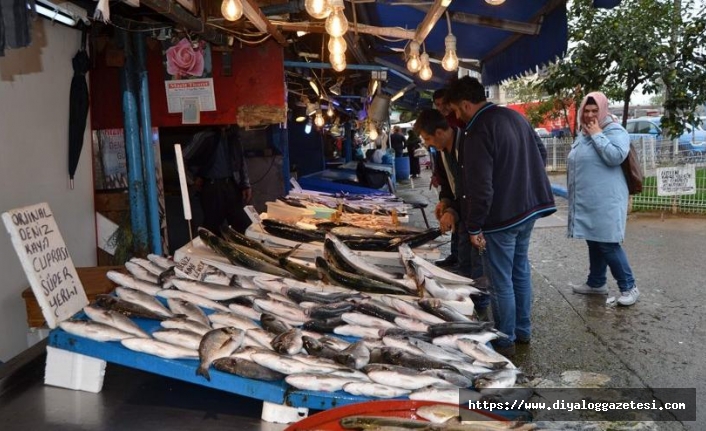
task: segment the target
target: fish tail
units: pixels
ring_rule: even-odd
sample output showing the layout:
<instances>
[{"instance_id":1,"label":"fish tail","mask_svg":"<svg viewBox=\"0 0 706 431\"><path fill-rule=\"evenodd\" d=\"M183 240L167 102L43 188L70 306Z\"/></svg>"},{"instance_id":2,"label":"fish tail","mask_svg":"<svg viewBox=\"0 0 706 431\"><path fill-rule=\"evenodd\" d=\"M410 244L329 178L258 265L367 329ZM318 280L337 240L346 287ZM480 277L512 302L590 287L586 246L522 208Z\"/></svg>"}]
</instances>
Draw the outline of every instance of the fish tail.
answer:
<instances>
[{"instance_id":1,"label":"fish tail","mask_svg":"<svg viewBox=\"0 0 706 431\"><path fill-rule=\"evenodd\" d=\"M209 381L211 380L209 371L208 366L200 365L196 371L196 375L200 375L207 379Z\"/></svg>"}]
</instances>

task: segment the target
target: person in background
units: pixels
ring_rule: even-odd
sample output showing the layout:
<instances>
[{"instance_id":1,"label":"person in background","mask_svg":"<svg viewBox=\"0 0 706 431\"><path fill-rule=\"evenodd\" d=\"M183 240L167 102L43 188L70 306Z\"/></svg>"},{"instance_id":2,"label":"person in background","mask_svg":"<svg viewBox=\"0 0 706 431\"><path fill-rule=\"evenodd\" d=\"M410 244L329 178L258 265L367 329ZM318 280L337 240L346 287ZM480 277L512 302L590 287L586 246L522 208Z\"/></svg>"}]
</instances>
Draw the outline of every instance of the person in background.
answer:
<instances>
[{"instance_id":1,"label":"person in background","mask_svg":"<svg viewBox=\"0 0 706 431\"><path fill-rule=\"evenodd\" d=\"M390 136L390 142L391 146L395 153L395 157L402 157L406 144L406 139L402 133L399 126L395 126L391 135Z\"/></svg>"},{"instance_id":2,"label":"person in background","mask_svg":"<svg viewBox=\"0 0 706 431\"><path fill-rule=\"evenodd\" d=\"M238 130L236 126L223 126L211 128L196 133L182 155L194 178L194 188L200 195L200 200L204 215L203 227L219 236L224 221L242 234L251 223L244 211L244 206L250 202L252 195L247 166L242 145L239 139Z\"/></svg>"},{"instance_id":3,"label":"person in background","mask_svg":"<svg viewBox=\"0 0 706 431\"><path fill-rule=\"evenodd\" d=\"M437 150L437 159L435 165L435 172L440 182L439 202L435 210L435 214L442 232L462 233L456 236L458 243L456 247L458 259L458 271L460 275L476 279L483 277L483 268L479 251L471 246L465 226L459 214L460 210L460 198L463 194L458 158L459 150L464 138L463 130L449 125L441 111L429 109L421 112L415 123L414 128L429 146ZM489 304L489 298L486 294L474 298L476 315L482 320L487 320L487 308Z\"/></svg>"},{"instance_id":4,"label":"person in background","mask_svg":"<svg viewBox=\"0 0 706 431\"><path fill-rule=\"evenodd\" d=\"M446 89L442 88L435 91L432 97L434 106L439 112L446 119L449 126L459 128L462 130L465 128L465 123L456 118L455 114L445 99ZM450 254L443 259L438 260L434 263L441 268L455 268L459 261L458 256L458 248L461 242L466 246L470 246L467 234L459 236L458 231L454 230L451 236L451 241ZM430 186L439 187L441 181L436 172L439 172L434 165ZM440 160L438 156L432 158L433 164ZM437 213L440 209L437 204Z\"/></svg>"},{"instance_id":5,"label":"person in background","mask_svg":"<svg viewBox=\"0 0 706 431\"><path fill-rule=\"evenodd\" d=\"M508 336L492 341L494 348L504 356L514 356L516 343L529 343L531 338L531 321L532 289L530 265L528 255L531 232L537 218L547 216L555 212L556 208L549 180L545 171L546 149L533 128L521 114L486 101L484 86L477 79L466 76L450 84L446 97L458 118L467 122L464 139L459 156L462 182L461 217L467 228L471 244L485 254L484 270L490 281L491 304L495 328Z\"/></svg>"},{"instance_id":6,"label":"person in background","mask_svg":"<svg viewBox=\"0 0 706 431\"><path fill-rule=\"evenodd\" d=\"M415 156L415 150L422 147L421 140L417 134L413 129L409 129L406 141L406 146L410 163L410 173L412 178L418 178L421 173L420 161L420 157Z\"/></svg>"},{"instance_id":7,"label":"person in background","mask_svg":"<svg viewBox=\"0 0 706 431\"><path fill-rule=\"evenodd\" d=\"M568 237L587 240L589 255L589 273L585 285L573 287L573 291L580 294L608 294L606 272L609 267L622 295L617 300L618 305L629 306L635 304L640 295L626 254L621 244L625 236L628 200L628 188L621 166L622 161L627 157L630 149L629 135L624 128L613 119L608 110L608 100L602 92L591 92L584 98L579 110L580 131L568 156L567 182L569 195Z\"/></svg>"}]
</instances>

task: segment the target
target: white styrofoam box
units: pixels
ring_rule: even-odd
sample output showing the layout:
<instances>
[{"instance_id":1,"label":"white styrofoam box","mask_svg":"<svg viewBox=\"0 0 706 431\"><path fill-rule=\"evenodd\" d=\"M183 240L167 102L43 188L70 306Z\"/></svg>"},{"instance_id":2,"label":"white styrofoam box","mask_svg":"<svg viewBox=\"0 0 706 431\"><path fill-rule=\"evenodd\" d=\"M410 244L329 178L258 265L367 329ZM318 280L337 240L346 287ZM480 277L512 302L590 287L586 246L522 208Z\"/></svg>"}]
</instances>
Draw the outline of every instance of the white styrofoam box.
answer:
<instances>
[{"instance_id":1,"label":"white styrofoam box","mask_svg":"<svg viewBox=\"0 0 706 431\"><path fill-rule=\"evenodd\" d=\"M293 423L307 417L309 409L307 408L299 408L282 405L264 401L263 403L261 419L267 422L284 424Z\"/></svg>"},{"instance_id":2,"label":"white styrofoam box","mask_svg":"<svg viewBox=\"0 0 706 431\"><path fill-rule=\"evenodd\" d=\"M47 347L47 352L45 372L45 384L70 389L96 393L102 390L106 366L106 361L80 354L48 346Z\"/></svg>"}]
</instances>

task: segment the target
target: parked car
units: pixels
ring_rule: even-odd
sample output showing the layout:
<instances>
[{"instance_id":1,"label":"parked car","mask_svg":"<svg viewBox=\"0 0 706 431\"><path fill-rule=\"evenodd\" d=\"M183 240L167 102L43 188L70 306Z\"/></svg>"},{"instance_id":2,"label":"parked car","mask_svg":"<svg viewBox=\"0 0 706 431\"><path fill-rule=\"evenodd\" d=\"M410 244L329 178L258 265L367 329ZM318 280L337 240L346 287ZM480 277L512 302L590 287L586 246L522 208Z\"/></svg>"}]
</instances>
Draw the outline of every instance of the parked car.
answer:
<instances>
[{"instance_id":1,"label":"parked car","mask_svg":"<svg viewBox=\"0 0 706 431\"><path fill-rule=\"evenodd\" d=\"M657 141L659 145L659 141L667 138L663 135L660 123L661 117L640 117L642 118L631 119L627 121L626 129L630 136L631 140L637 140L642 137L654 137ZM687 124L686 129L682 135L678 137L679 147L680 151L687 151L694 153L702 154L706 152L706 131L700 130L692 126ZM657 146L657 150L659 151L659 146Z\"/></svg>"},{"instance_id":2,"label":"parked car","mask_svg":"<svg viewBox=\"0 0 706 431\"><path fill-rule=\"evenodd\" d=\"M551 138L552 136L551 132L550 132L545 128L534 128L535 132L539 135L540 138Z\"/></svg>"}]
</instances>

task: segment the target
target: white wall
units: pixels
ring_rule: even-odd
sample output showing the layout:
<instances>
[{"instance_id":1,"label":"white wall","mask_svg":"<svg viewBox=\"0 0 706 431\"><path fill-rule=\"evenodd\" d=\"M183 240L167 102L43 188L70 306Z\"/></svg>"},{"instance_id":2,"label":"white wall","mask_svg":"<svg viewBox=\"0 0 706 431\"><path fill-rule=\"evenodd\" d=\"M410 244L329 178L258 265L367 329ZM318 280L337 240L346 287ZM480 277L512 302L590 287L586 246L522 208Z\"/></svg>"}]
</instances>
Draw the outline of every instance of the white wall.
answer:
<instances>
[{"instance_id":1,"label":"white wall","mask_svg":"<svg viewBox=\"0 0 706 431\"><path fill-rule=\"evenodd\" d=\"M49 203L75 266L96 266L96 258L93 186L89 133L90 125L86 129L83 149L75 179L75 190L70 190L68 183L68 124L69 90L73 72L71 60L80 46L80 32L39 18L34 25L33 42L30 47L17 50L6 50L5 57L0 57L0 212L23 206L45 201ZM27 324L25 308L21 295L28 283L4 227L0 227L0 361L6 361L27 348Z\"/></svg>"}]
</instances>

